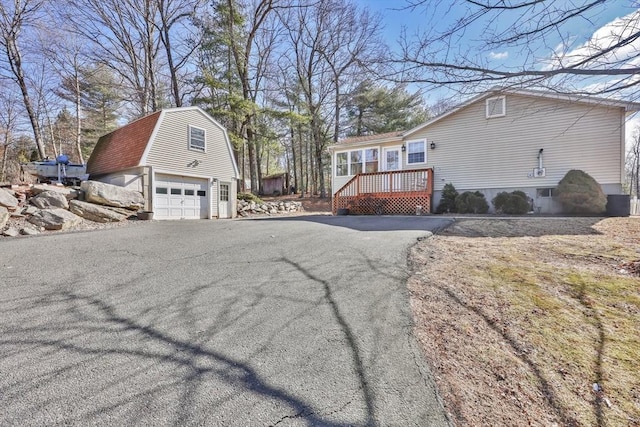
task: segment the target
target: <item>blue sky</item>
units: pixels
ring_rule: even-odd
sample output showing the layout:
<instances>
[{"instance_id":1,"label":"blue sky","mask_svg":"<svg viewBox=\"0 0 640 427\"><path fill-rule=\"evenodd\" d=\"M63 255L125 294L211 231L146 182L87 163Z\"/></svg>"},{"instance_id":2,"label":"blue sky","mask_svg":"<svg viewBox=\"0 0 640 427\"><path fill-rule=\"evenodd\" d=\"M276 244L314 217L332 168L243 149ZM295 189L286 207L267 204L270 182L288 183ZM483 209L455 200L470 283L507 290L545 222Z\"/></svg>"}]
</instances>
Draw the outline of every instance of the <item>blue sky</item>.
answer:
<instances>
[{"instance_id":1,"label":"blue sky","mask_svg":"<svg viewBox=\"0 0 640 427\"><path fill-rule=\"evenodd\" d=\"M578 55L595 34L608 33L615 20L637 12L640 7L640 2L619 0L606 3L606 7L602 7L579 20L570 20L568 25L564 25L557 34L552 34L542 42L532 46L520 47L499 46L482 54L490 66L498 68L518 67L527 58L531 59L531 51L536 56L535 66L540 69L553 65L552 57L565 42L565 52ZM464 16L466 7L462 2L455 3L454 0L426 0L433 9L429 14L424 7L408 11L405 0L353 0L359 5L381 14L384 27L384 37L392 50L397 49L397 42L403 30L410 36L427 31L439 32L449 27L455 20ZM481 38L488 23L481 21L467 30L463 38L458 39L458 45L454 48L464 51L473 47L475 41ZM503 29L515 22L520 22L523 26L536 22L521 16L521 11L510 15L504 14L499 22L492 22L488 24L495 30ZM449 95L446 90L425 90L425 100L429 105ZM627 125L627 131L629 135L635 127L640 125L640 118L635 117ZM582 84L587 87L595 82L584 79ZM569 0L555 0L557 5ZM640 50L640 46L632 46L636 51ZM579 0L572 4L583 4Z\"/></svg>"}]
</instances>

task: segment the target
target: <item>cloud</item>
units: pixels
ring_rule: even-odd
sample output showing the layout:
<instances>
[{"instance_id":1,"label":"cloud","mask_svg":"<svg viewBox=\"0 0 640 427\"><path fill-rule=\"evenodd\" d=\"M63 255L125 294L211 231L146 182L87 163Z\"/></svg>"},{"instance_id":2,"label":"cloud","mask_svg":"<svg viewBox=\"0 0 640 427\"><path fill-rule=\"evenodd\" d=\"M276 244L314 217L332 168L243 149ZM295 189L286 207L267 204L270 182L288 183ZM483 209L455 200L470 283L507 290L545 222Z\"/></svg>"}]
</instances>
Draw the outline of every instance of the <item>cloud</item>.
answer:
<instances>
[{"instance_id":1,"label":"cloud","mask_svg":"<svg viewBox=\"0 0 640 427\"><path fill-rule=\"evenodd\" d=\"M637 65L640 51L640 39L636 38L627 43L620 43L624 40L630 38L640 31L640 9L625 16L614 20L595 31L589 39L578 47L571 49L572 39L558 45L551 56L541 61L543 65L542 70L546 71L578 64L587 61L580 67L587 67L593 69L626 68Z\"/></svg>"},{"instance_id":2,"label":"cloud","mask_svg":"<svg viewBox=\"0 0 640 427\"><path fill-rule=\"evenodd\" d=\"M506 50L505 52L490 52L489 55L490 58L493 59L499 60L508 58L509 54Z\"/></svg>"}]
</instances>

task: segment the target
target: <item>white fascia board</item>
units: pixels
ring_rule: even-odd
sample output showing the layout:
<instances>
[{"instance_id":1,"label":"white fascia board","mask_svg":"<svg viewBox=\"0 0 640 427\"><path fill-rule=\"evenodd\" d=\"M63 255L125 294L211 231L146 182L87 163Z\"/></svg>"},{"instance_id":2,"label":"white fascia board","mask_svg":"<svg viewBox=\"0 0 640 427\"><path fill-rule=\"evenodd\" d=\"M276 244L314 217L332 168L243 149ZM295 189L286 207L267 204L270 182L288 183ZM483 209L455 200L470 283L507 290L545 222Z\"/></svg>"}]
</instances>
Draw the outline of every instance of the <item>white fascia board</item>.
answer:
<instances>
[{"instance_id":1,"label":"white fascia board","mask_svg":"<svg viewBox=\"0 0 640 427\"><path fill-rule=\"evenodd\" d=\"M145 166L147 163L147 159L152 146L160 127L165 115L165 110L162 110L159 116L151 135L143 153L140 160L139 166Z\"/></svg>"}]
</instances>

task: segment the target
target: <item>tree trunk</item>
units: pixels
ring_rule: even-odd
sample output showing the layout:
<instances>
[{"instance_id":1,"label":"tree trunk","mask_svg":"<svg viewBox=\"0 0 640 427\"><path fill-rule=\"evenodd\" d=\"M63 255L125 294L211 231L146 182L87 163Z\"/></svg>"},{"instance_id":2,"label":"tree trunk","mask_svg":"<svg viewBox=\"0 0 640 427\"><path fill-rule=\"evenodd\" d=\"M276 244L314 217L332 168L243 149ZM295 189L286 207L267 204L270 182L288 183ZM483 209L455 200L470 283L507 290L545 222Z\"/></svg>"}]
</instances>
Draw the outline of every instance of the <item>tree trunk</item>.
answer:
<instances>
[{"instance_id":1,"label":"tree trunk","mask_svg":"<svg viewBox=\"0 0 640 427\"><path fill-rule=\"evenodd\" d=\"M295 140L295 135L293 127L292 126L290 130L291 140L291 149L292 167L294 178L294 186L297 191L299 182L298 180L297 163L296 157Z\"/></svg>"}]
</instances>

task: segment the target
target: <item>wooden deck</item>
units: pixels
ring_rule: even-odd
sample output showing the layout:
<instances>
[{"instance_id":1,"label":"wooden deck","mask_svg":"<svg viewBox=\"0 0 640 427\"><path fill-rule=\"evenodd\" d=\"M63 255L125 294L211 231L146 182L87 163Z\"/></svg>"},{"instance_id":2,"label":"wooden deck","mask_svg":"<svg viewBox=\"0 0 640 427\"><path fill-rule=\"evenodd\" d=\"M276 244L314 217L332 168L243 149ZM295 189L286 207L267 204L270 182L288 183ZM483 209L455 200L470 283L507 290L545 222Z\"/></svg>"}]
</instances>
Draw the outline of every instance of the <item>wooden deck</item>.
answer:
<instances>
[{"instance_id":1,"label":"wooden deck","mask_svg":"<svg viewBox=\"0 0 640 427\"><path fill-rule=\"evenodd\" d=\"M334 194L332 204L332 211L335 216L339 209L349 209L349 214L364 215L415 215L419 209L423 213L429 213L431 209L431 198L433 191L433 170L429 168L403 171L390 171L358 174Z\"/></svg>"}]
</instances>

